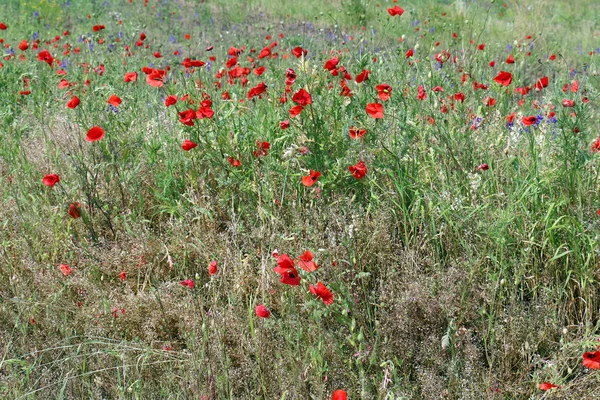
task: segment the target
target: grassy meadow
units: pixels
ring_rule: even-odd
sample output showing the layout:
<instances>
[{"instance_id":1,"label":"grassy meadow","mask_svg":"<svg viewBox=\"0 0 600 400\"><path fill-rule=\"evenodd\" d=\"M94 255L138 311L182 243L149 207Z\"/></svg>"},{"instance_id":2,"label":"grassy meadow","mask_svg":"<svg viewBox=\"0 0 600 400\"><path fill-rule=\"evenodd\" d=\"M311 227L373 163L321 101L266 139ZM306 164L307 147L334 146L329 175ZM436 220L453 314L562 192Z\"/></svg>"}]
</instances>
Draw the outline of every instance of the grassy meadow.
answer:
<instances>
[{"instance_id":1,"label":"grassy meadow","mask_svg":"<svg viewBox=\"0 0 600 400\"><path fill-rule=\"evenodd\" d=\"M4 0L0 9L0 218L0 399L330 399L334 400L407 399L595 399L600 393L600 6L595 0L457 1L286 0Z\"/></svg>"}]
</instances>

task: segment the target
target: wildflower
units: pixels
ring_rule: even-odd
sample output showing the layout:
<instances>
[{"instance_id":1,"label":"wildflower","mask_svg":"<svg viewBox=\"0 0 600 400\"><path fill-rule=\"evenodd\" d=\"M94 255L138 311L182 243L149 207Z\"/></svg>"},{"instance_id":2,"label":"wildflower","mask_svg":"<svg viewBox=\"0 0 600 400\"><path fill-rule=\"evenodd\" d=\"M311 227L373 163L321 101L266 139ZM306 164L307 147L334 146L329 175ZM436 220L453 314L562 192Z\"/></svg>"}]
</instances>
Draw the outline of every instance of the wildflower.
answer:
<instances>
[{"instance_id":1,"label":"wildflower","mask_svg":"<svg viewBox=\"0 0 600 400\"><path fill-rule=\"evenodd\" d=\"M294 56L298 58L299 58L302 56L306 56L308 52L308 51L299 46L297 46L291 51Z\"/></svg>"},{"instance_id":2,"label":"wildflower","mask_svg":"<svg viewBox=\"0 0 600 400\"><path fill-rule=\"evenodd\" d=\"M86 141L91 142L99 141L100 140L104 137L105 133L105 132L102 127L97 126L95 126L89 129L86 137Z\"/></svg>"},{"instance_id":3,"label":"wildflower","mask_svg":"<svg viewBox=\"0 0 600 400\"><path fill-rule=\"evenodd\" d=\"M60 264L59 267L60 271L62 272L64 276L67 276L71 274L72 272L72 268L68 266L70 265L64 264Z\"/></svg>"},{"instance_id":4,"label":"wildflower","mask_svg":"<svg viewBox=\"0 0 600 400\"><path fill-rule=\"evenodd\" d=\"M317 286L309 285L309 291L313 294L318 298L323 301L324 304L329 305L333 304L334 301L334 297L331 291L322 283L318 281Z\"/></svg>"},{"instance_id":5,"label":"wildflower","mask_svg":"<svg viewBox=\"0 0 600 400\"><path fill-rule=\"evenodd\" d=\"M241 165L241 161L231 156L228 157L228 162L235 168L240 167Z\"/></svg>"},{"instance_id":6,"label":"wildflower","mask_svg":"<svg viewBox=\"0 0 600 400\"><path fill-rule=\"evenodd\" d=\"M301 88L298 92L293 95L292 100L298 105L304 107L310 104L312 104L312 98L311 96L305 89Z\"/></svg>"},{"instance_id":7,"label":"wildflower","mask_svg":"<svg viewBox=\"0 0 600 400\"><path fill-rule=\"evenodd\" d=\"M253 153L254 156L257 157L263 156L267 156L270 148L270 143L265 141L257 141L256 143L257 149Z\"/></svg>"},{"instance_id":8,"label":"wildflower","mask_svg":"<svg viewBox=\"0 0 600 400\"><path fill-rule=\"evenodd\" d=\"M347 168L356 179L362 179L367 173L367 169L365 163L361 159L356 165L352 165Z\"/></svg>"},{"instance_id":9,"label":"wildflower","mask_svg":"<svg viewBox=\"0 0 600 400\"><path fill-rule=\"evenodd\" d=\"M543 77L537 81L534 86L534 88L538 91L539 91L548 86L549 82L549 81L548 77Z\"/></svg>"},{"instance_id":10,"label":"wildflower","mask_svg":"<svg viewBox=\"0 0 600 400\"><path fill-rule=\"evenodd\" d=\"M182 286L189 287L187 288L193 289L195 284L193 280L189 279L188 279L181 281L180 284Z\"/></svg>"},{"instance_id":11,"label":"wildflower","mask_svg":"<svg viewBox=\"0 0 600 400\"><path fill-rule=\"evenodd\" d=\"M261 318L269 318L271 313L265 306L261 304L256 306L255 311L256 315Z\"/></svg>"},{"instance_id":12,"label":"wildflower","mask_svg":"<svg viewBox=\"0 0 600 400\"><path fill-rule=\"evenodd\" d=\"M139 75L135 72L126 72L124 76L124 81L125 83L129 82L133 82L137 81L137 76Z\"/></svg>"},{"instance_id":13,"label":"wildflower","mask_svg":"<svg viewBox=\"0 0 600 400\"><path fill-rule=\"evenodd\" d=\"M592 153L596 153L600 152L600 135L593 143L591 147L591 151Z\"/></svg>"},{"instance_id":14,"label":"wildflower","mask_svg":"<svg viewBox=\"0 0 600 400\"><path fill-rule=\"evenodd\" d=\"M356 76L355 81L357 83L361 83L369 79L369 77L370 71L365 69L366 70L364 70Z\"/></svg>"},{"instance_id":15,"label":"wildflower","mask_svg":"<svg viewBox=\"0 0 600 400\"><path fill-rule=\"evenodd\" d=\"M570 108L575 106L575 102L572 100L568 99L564 99L562 102L562 106L566 108Z\"/></svg>"},{"instance_id":16,"label":"wildflower","mask_svg":"<svg viewBox=\"0 0 600 400\"><path fill-rule=\"evenodd\" d=\"M115 95L111 95L107 102L108 103L113 106L116 107L118 107L122 102L121 98Z\"/></svg>"},{"instance_id":17,"label":"wildflower","mask_svg":"<svg viewBox=\"0 0 600 400\"><path fill-rule=\"evenodd\" d=\"M529 126L533 125L537 123L537 116L526 116L522 117L522 122L524 126Z\"/></svg>"},{"instance_id":18,"label":"wildflower","mask_svg":"<svg viewBox=\"0 0 600 400\"><path fill-rule=\"evenodd\" d=\"M307 187L311 187L318 179L321 175L321 173L317 171L311 170L310 171L309 175L302 177L302 184Z\"/></svg>"},{"instance_id":19,"label":"wildflower","mask_svg":"<svg viewBox=\"0 0 600 400\"><path fill-rule=\"evenodd\" d=\"M67 104L67 107L73 109L74 109L80 104L80 100L77 96L73 96Z\"/></svg>"},{"instance_id":20,"label":"wildflower","mask_svg":"<svg viewBox=\"0 0 600 400\"><path fill-rule=\"evenodd\" d=\"M301 268L307 272L312 272L316 271L319 267L316 265L314 261L312 261L314 256L313 253L307 250L302 254L298 257L297 263L300 267Z\"/></svg>"},{"instance_id":21,"label":"wildflower","mask_svg":"<svg viewBox=\"0 0 600 400\"><path fill-rule=\"evenodd\" d=\"M79 202L75 202L70 204L68 213L72 218L77 219L81 217L80 209L81 205Z\"/></svg>"},{"instance_id":22,"label":"wildflower","mask_svg":"<svg viewBox=\"0 0 600 400\"><path fill-rule=\"evenodd\" d=\"M168 107L176 104L178 100L176 95L170 95L165 98L165 106Z\"/></svg>"},{"instance_id":23,"label":"wildflower","mask_svg":"<svg viewBox=\"0 0 600 400\"><path fill-rule=\"evenodd\" d=\"M600 369L600 350L593 352L587 352L583 354L583 366L584 366L591 369Z\"/></svg>"},{"instance_id":24,"label":"wildflower","mask_svg":"<svg viewBox=\"0 0 600 400\"><path fill-rule=\"evenodd\" d=\"M339 64L339 59L338 57L334 57L326 61L324 68L325 69L331 72L336 69L338 62Z\"/></svg>"},{"instance_id":25,"label":"wildflower","mask_svg":"<svg viewBox=\"0 0 600 400\"><path fill-rule=\"evenodd\" d=\"M540 384L539 385L539 389L545 391L552 390L550 389L556 388L560 388L560 386L553 384L549 382L545 382Z\"/></svg>"},{"instance_id":26,"label":"wildflower","mask_svg":"<svg viewBox=\"0 0 600 400\"><path fill-rule=\"evenodd\" d=\"M378 98L383 101L386 101L390 99L392 91L392 87L390 85L386 84L380 84L375 87L378 93Z\"/></svg>"},{"instance_id":27,"label":"wildflower","mask_svg":"<svg viewBox=\"0 0 600 400\"><path fill-rule=\"evenodd\" d=\"M218 270L217 267L218 262L216 260L212 260L209 265L208 270L209 275L213 275L217 273Z\"/></svg>"},{"instance_id":28,"label":"wildflower","mask_svg":"<svg viewBox=\"0 0 600 400\"><path fill-rule=\"evenodd\" d=\"M398 6L396 6L392 8L388 8L388 14L391 16L400 16L404 13L404 9Z\"/></svg>"},{"instance_id":29,"label":"wildflower","mask_svg":"<svg viewBox=\"0 0 600 400\"><path fill-rule=\"evenodd\" d=\"M371 103L366 105L366 111L368 115L375 119L382 119L384 116L384 108L382 104L376 103Z\"/></svg>"},{"instance_id":30,"label":"wildflower","mask_svg":"<svg viewBox=\"0 0 600 400\"><path fill-rule=\"evenodd\" d=\"M60 182L60 176L56 174L48 174L46 175L45 175L42 181L45 186L53 187L56 183Z\"/></svg>"},{"instance_id":31,"label":"wildflower","mask_svg":"<svg viewBox=\"0 0 600 400\"><path fill-rule=\"evenodd\" d=\"M198 146L198 144L192 141L185 139L181 146L184 151L188 151Z\"/></svg>"},{"instance_id":32,"label":"wildflower","mask_svg":"<svg viewBox=\"0 0 600 400\"><path fill-rule=\"evenodd\" d=\"M509 72L504 71L500 71L500 72L494 79L495 82L503 86L508 86L511 84L512 80L512 74Z\"/></svg>"},{"instance_id":33,"label":"wildflower","mask_svg":"<svg viewBox=\"0 0 600 400\"><path fill-rule=\"evenodd\" d=\"M360 129L354 126L351 126L349 129L349 136L353 139L357 139L361 138L366 134L366 130L364 129Z\"/></svg>"}]
</instances>

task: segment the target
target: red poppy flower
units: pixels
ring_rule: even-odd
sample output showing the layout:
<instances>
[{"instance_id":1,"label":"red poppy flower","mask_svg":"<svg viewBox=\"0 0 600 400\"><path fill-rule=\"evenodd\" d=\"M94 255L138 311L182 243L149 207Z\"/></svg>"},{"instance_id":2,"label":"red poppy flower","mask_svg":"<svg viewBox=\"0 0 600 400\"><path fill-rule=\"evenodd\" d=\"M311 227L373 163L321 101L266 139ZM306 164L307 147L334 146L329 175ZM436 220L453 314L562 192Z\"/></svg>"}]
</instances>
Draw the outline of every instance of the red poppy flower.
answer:
<instances>
[{"instance_id":1,"label":"red poppy flower","mask_svg":"<svg viewBox=\"0 0 600 400\"><path fill-rule=\"evenodd\" d=\"M571 85L571 92L578 92L579 88L579 84L577 80L574 80Z\"/></svg>"},{"instance_id":2,"label":"red poppy flower","mask_svg":"<svg viewBox=\"0 0 600 400\"><path fill-rule=\"evenodd\" d=\"M68 267L70 266L66 264L60 264L59 267L64 276L67 276L71 274L72 272L72 268Z\"/></svg>"},{"instance_id":3,"label":"red poppy flower","mask_svg":"<svg viewBox=\"0 0 600 400\"><path fill-rule=\"evenodd\" d=\"M198 119L209 118L209 119L213 117L214 115L214 110L209 106L202 106L196 111L196 115Z\"/></svg>"},{"instance_id":4,"label":"red poppy flower","mask_svg":"<svg viewBox=\"0 0 600 400\"><path fill-rule=\"evenodd\" d=\"M289 114L291 118L294 118L299 115L302 111L304 107L300 105L298 105L289 109Z\"/></svg>"},{"instance_id":5,"label":"red poppy flower","mask_svg":"<svg viewBox=\"0 0 600 400\"><path fill-rule=\"evenodd\" d=\"M508 64L513 64L515 61L513 56L512 54L504 61Z\"/></svg>"},{"instance_id":6,"label":"red poppy flower","mask_svg":"<svg viewBox=\"0 0 600 400\"><path fill-rule=\"evenodd\" d=\"M495 65L495 61L490 61L489 64L489 66L493 68Z\"/></svg>"},{"instance_id":7,"label":"red poppy flower","mask_svg":"<svg viewBox=\"0 0 600 400\"><path fill-rule=\"evenodd\" d=\"M392 88L390 85L386 84L380 84L375 87L378 93L378 96L380 100L385 101L389 100L391 96Z\"/></svg>"},{"instance_id":8,"label":"red poppy flower","mask_svg":"<svg viewBox=\"0 0 600 400\"><path fill-rule=\"evenodd\" d=\"M294 56L298 58L299 58L303 55L306 56L308 52L308 51L299 46L297 46L291 51Z\"/></svg>"},{"instance_id":9,"label":"red poppy flower","mask_svg":"<svg viewBox=\"0 0 600 400\"><path fill-rule=\"evenodd\" d=\"M535 116L525 116L523 117L522 118L522 122L524 126L530 126L536 123L537 119L537 117Z\"/></svg>"},{"instance_id":10,"label":"red poppy flower","mask_svg":"<svg viewBox=\"0 0 600 400\"><path fill-rule=\"evenodd\" d=\"M271 49L268 47L264 47L259 54L258 58L261 59L265 58L271 55Z\"/></svg>"},{"instance_id":11,"label":"red poppy flower","mask_svg":"<svg viewBox=\"0 0 600 400\"><path fill-rule=\"evenodd\" d=\"M388 10L387 10L390 16L400 16L404 13L404 9L398 6L396 6L392 8L388 8Z\"/></svg>"},{"instance_id":12,"label":"red poppy flower","mask_svg":"<svg viewBox=\"0 0 600 400\"><path fill-rule=\"evenodd\" d=\"M307 187L311 187L318 179L321 175L321 173L317 171L311 170L310 171L309 175L302 177L302 184Z\"/></svg>"},{"instance_id":13,"label":"red poppy flower","mask_svg":"<svg viewBox=\"0 0 600 400\"><path fill-rule=\"evenodd\" d=\"M80 100L77 96L73 96L67 104L67 107L73 109L74 109L80 104Z\"/></svg>"},{"instance_id":14,"label":"red poppy flower","mask_svg":"<svg viewBox=\"0 0 600 400\"><path fill-rule=\"evenodd\" d=\"M209 265L208 270L209 275L213 275L217 273L218 269L218 264L216 260L212 260Z\"/></svg>"},{"instance_id":15,"label":"red poppy flower","mask_svg":"<svg viewBox=\"0 0 600 400\"><path fill-rule=\"evenodd\" d=\"M339 389L339 390L334 391L332 395L332 400L347 400L347 393L343 390Z\"/></svg>"},{"instance_id":16,"label":"red poppy flower","mask_svg":"<svg viewBox=\"0 0 600 400\"><path fill-rule=\"evenodd\" d=\"M56 183L60 182L60 176L56 174L48 174L46 175L45 175L42 181L45 186L53 187Z\"/></svg>"},{"instance_id":17,"label":"red poppy flower","mask_svg":"<svg viewBox=\"0 0 600 400\"><path fill-rule=\"evenodd\" d=\"M361 159L356 165L352 165L347 168L356 179L362 179L367 173L367 169L365 164Z\"/></svg>"},{"instance_id":18,"label":"red poppy flower","mask_svg":"<svg viewBox=\"0 0 600 400\"><path fill-rule=\"evenodd\" d=\"M2 23L0 23L0 30L6 30L8 26L6 24Z\"/></svg>"},{"instance_id":19,"label":"red poppy flower","mask_svg":"<svg viewBox=\"0 0 600 400\"><path fill-rule=\"evenodd\" d=\"M535 82L534 88L539 91L548 86L549 82L549 80L547 76L540 78L536 83Z\"/></svg>"},{"instance_id":20,"label":"red poppy flower","mask_svg":"<svg viewBox=\"0 0 600 400\"><path fill-rule=\"evenodd\" d=\"M194 126L194 122L193 120L197 118L196 111L192 109L187 109L189 110L182 111L178 113L178 114L180 118L180 122L188 126Z\"/></svg>"},{"instance_id":21,"label":"red poppy flower","mask_svg":"<svg viewBox=\"0 0 600 400\"><path fill-rule=\"evenodd\" d=\"M484 104L489 107L491 107L495 105L497 100L491 97L486 97L484 100Z\"/></svg>"},{"instance_id":22,"label":"red poppy flower","mask_svg":"<svg viewBox=\"0 0 600 400\"><path fill-rule=\"evenodd\" d=\"M127 272L125 271L121 271L119 274L119 278L121 281L125 281L127 278Z\"/></svg>"},{"instance_id":23,"label":"red poppy flower","mask_svg":"<svg viewBox=\"0 0 600 400\"><path fill-rule=\"evenodd\" d=\"M489 165L485 163L484 164L480 164L480 165L476 167L476 171L487 171L489 169Z\"/></svg>"},{"instance_id":24,"label":"red poppy flower","mask_svg":"<svg viewBox=\"0 0 600 400\"><path fill-rule=\"evenodd\" d=\"M512 80L512 74L509 72L504 71L500 71L499 73L494 79L495 82L503 86L508 86L511 84Z\"/></svg>"},{"instance_id":25,"label":"red poppy flower","mask_svg":"<svg viewBox=\"0 0 600 400\"><path fill-rule=\"evenodd\" d=\"M591 152L594 153L600 152L600 135L593 143L591 147Z\"/></svg>"},{"instance_id":26,"label":"red poppy flower","mask_svg":"<svg viewBox=\"0 0 600 400\"><path fill-rule=\"evenodd\" d=\"M282 273L287 269L292 268L294 268L294 261L290 258L288 254L280 254L282 255L277 255L276 259L277 267L275 267L274 271L281 274Z\"/></svg>"},{"instance_id":27,"label":"red poppy flower","mask_svg":"<svg viewBox=\"0 0 600 400\"><path fill-rule=\"evenodd\" d=\"M312 104L312 98L311 96L305 89L301 88L300 90L293 95L292 100L297 104L300 106L304 107L310 104Z\"/></svg>"},{"instance_id":28,"label":"red poppy flower","mask_svg":"<svg viewBox=\"0 0 600 400\"><path fill-rule=\"evenodd\" d=\"M81 205L79 202L75 202L70 204L68 212L71 217L75 219L77 219L81 217L81 214L80 209Z\"/></svg>"},{"instance_id":29,"label":"red poppy flower","mask_svg":"<svg viewBox=\"0 0 600 400\"><path fill-rule=\"evenodd\" d=\"M326 61L324 68L325 69L331 72L331 71L335 70L339 62L339 58L338 57L334 57Z\"/></svg>"},{"instance_id":30,"label":"red poppy flower","mask_svg":"<svg viewBox=\"0 0 600 400\"><path fill-rule=\"evenodd\" d=\"M105 132L102 127L97 126L95 126L89 129L86 137L86 141L91 142L99 141L100 140L104 137L105 133Z\"/></svg>"},{"instance_id":31,"label":"red poppy flower","mask_svg":"<svg viewBox=\"0 0 600 400\"><path fill-rule=\"evenodd\" d=\"M185 58L182 62L182 65L186 68L197 67L201 67L207 64L205 62L201 60L193 60L188 57L189 58Z\"/></svg>"},{"instance_id":32,"label":"red poppy flower","mask_svg":"<svg viewBox=\"0 0 600 400\"><path fill-rule=\"evenodd\" d=\"M260 96L267 90L267 86L264 82L260 82L258 85L250 89L247 95L247 99L251 99L256 96Z\"/></svg>"},{"instance_id":33,"label":"red poppy flower","mask_svg":"<svg viewBox=\"0 0 600 400\"><path fill-rule=\"evenodd\" d=\"M92 28L94 32L98 32L98 31L106 29L104 25L94 25L96 26L92 26L94 27Z\"/></svg>"},{"instance_id":34,"label":"red poppy flower","mask_svg":"<svg viewBox=\"0 0 600 400\"><path fill-rule=\"evenodd\" d=\"M137 81L137 76L138 76L137 72L126 72L124 76L124 81L125 83L129 82L133 82Z\"/></svg>"},{"instance_id":35,"label":"red poppy flower","mask_svg":"<svg viewBox=\"0 0 600 400\"><path fill-rule=\"evenodd\" d=\"M21 51L24 51L28 49L29 47L29 45L27 41L26 40L22 40L18 46Z\"/></svg>"},{"instance_id":36,"label":"red poppy flower","mask_svg":"<svg viewBox=\"0 0 600 400\"><path fill-rule=\"evenodd\" d=\"M193 289L195 284L194 285L194 281L190 279L187 279L180 282L180 285L185 286L191 289Z\"/></svg>"},{"instance_id":37,"label":"red poppy flower","mask_svg":"<svg viewBox=\"0 0 600 400\"><path fill-rule=\"evenodd\" d=\"M294 267L286 269L281 273L280 274L280 281L281 283L293 286L299 286L300 284L301 278L298 273L296 269Z\"/></svg>"},{"instance_id":38,"label":"red poppy flower","mask_svg":"<svg viewBox=\"0 0 600 400\"><path fill-rule=\"evenodd\" d=\"M520 96L524 96L529 92L531 88L528 86L522 88L521 87L517 87L514 91L518 93L522 95Z\"/></svg>"},{"instance_id":39,"label":"red poppy flower","mask_svg":"<svg viewBox=\"0 0 600 400\"><path fill-rule=\"evenodd\" d=\"M361 138L366 134L366 130L364 129L360 129L354 126L351 126L349 129L349 136L353 139L357 139Z\"/></svg>"},{"instance_id":40,"label":"red poppy flower","mask_svg":"<svg viewBox=\"0 0 600 400\"><path fill-rule=\"evenodd\" d=\"M158 88L158 87L162 87L164 84L166 75L166 71L162 70L154 70L146 76L146 81L150 86Z\"/></svg>"},{"instance_id":41,"label":"red poppy flower","mask_svg":"<svg viewBox=\"0 0 600 400\"><path fill-rule=\"evenodd\" d=\"M50 66L52 66L54 59L53 57L48 50L43 50L38 53L38 58L37 56L38 61L42 61L47 63Z\"/></svg>"},{"instance_id":42,"label":"red poppy flower","mask_svg":"<svg viewBox=\"0 0 600 400\"><path fill-rule=\"evenodd\" d=\"M570 108L575 106L575 102L572 100L568 99L564 99L562 102L563 107Z\"/></svg>"},{"instance_id":43,"label":"red poppy flower","mask_svg":"<svg viewBox=\"0 0 600 400\"><path fill-rule=\"evenodd\" d=\"M184 140L181 146L184 151L188 151L198 146L198 144L192 141L185 139L187 140Z\"/></svg>"},{"instance_id":44,"label":"red poppy flower","mask_svg":"<svg viewBox=\"0 0 600 400\"><path fill-rule=\"evenodd\" d=\"M370 71L366 69L364 70L356 76L355 81L357 83L361 83L369 79L369 77Z\"/></svg>"},{"instance_id":45,"label":"red poppy flower","mask_svg":"<svg viewBox=\"0 0 600 400\"><path fill-rule=\"evenodd\" d=\"M414 52L412 48L408 50L405 54L405 58L409 58L413 56L414 54Z\"/></svg>"},{"instance_id":46,"label":"red poppy flower","mask_svg":"<svg viewBox=\"0 0 600 400\"><path fill-rule=\"evenodd\" d=\"M298 266L299 266L304 270L308 272L313 272L317 270L319 268L313 260L313 253L307 250L302 254L298 257L298 262L297 260Z\"/></svg>"},{"instance_id":47,"label":"red poppy flower","mask_svg":"<svg viewBox=\"0 0 600 400\"><path fill-rule=\"evenodd\" d=\"M258 149L253 152L254 157L267 156L268 152L270 148L270 144L269 142L261 141L257 141L256 144L257 148Z\"/></svg>"},{"instance_id":48,"label":"red poppy flower","mask_svg":"<svg viewBox=\"0 0 600 400\"><path fill-rule=\"evenodd\" d=\"M454 97L455 101L460 101L461 103L464 102L465 98L465 97L464 93L460 92L455 94L454 93Z\"/></svg>"},{"instance_id":49,"label":"red poppy flower","mask_svg":"<svg viewBox=\"0 0 600 400\"><path fill-rule=\"evenodd\" d=\"M427 95L424 89L423 85L419 85L418 88L418 93L417 98L422 101L426 99Z\"/></svg>"},{"instance_id":50,"label":"red poppy flower","mask_svg":"<svg viewBox=\"0 0 600 400\"><path fill-rule=\"evenodd\" d=\"M593 352L587 352L583 354L583 366L584 366L591 369L600 369L600 350Z\"/></svg>"},{"instance_id":51,"label":"red poppy flower","mask_svg":"<svg viewBox=\"0 0 600 400\"><path fill-rule=\"evenodd\" d=\"M235 168L240 167L241 165L241 161L230 156L229 158L228 156L228 162Z\"/></svg>"},{"instance_id":52,"label":"red poppy flower","mask_svg":"<svg viewBox=\"0 0 600 400\"><path fill-rule=\"evenodd\" d=\"M375 119L382 119L384 116L384 108L382 104L376 103L371 103L366 105L366 111L368 115Z\"/></svg>"},{"instance_id":53,"label":"red poppy flower","mask_svg":"<svg viewBox=\"0 0 600 400\"><path fill-rule=\"evenodd\" d=\"M121 98L115 95L111 95L108 100L107 102L111 105L115 107L118 107L122 102Z\"/></svg>"},{"instance_id":54,"label":"red poppy flower","mask_svg":"<svg viewBox=\"0 0 600 400\"><path fill-rule=\"evenodd\" d=\"M290 121L288 120L284 120L279 123L281 129L285 129L289 128L290 124Z\"/></svg>"},{"instance_id":55,"label":"red poppy flower","mask_svg":"<svg viewBox=\"0 0 600 400\"><path fill-rule=\"evenodd\" d=\"M317 286L309 285L309 291L313 294L318 298L323 301L324 304L329 305L333 304L334 298L333 293L322 283L318 281Z\"/></svg>"},{"instance_id":56,"label":"red poppy flower","mask_svg":"<svg viewBox=\"0 0 600 400\"><path fill-rule=\"evenodd\" d=\"M177 103L178 100L176 95L170 95L165 98L165 106L168 107L173 105Z\"/></svg>"},{"instance_id":57,"label":"red poppy flower","mask_svg":"<svg viewBox=\"0 0 600 400\"><path fill-rule=\"evenodd\" d=\"M545 382L540 384L539 385L539 389L543 391L547 391L552 389L555 388L560 388L561 386L556 385L549 382Z\"/></svg>"},{"instance_id":58,"label":"red poppy flower","mask_svg":"<svg viewBox=\"0 0 600 400\"><path fill-rule=\"evenodd\" d=\"M256 315L261 318L269 318L271 313L265 306L261 304L256 306L255 311Z\"/></svg>"}]
</instances>

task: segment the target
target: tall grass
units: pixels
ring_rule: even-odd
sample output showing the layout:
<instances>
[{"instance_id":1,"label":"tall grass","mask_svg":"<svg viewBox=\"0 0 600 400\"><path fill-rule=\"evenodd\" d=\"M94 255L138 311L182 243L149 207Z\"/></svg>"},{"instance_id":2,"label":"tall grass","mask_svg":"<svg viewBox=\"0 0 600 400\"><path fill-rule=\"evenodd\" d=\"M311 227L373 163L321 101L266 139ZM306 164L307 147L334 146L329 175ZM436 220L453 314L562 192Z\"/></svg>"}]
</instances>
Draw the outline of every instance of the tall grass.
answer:
<instances>
[{"instance_id":1,"label":"tall grass","mask_svg":"<svg viewBox=\"0 0 600 400\"><path fill-rule=\"evenodd\" d=\"M582 353L595 350L599 328L598 267L598 155L592 144L598 136L598 4L582 0L577 9L564 2L419 2L407 3L351 1L331 2L201 2L179 1L68 2L48 1L8 2L0 12L5 48L0 75L0 280L0 394L2 398L92 398L325 399L341 388L353 399L592 398L600 386L598 372L582 366ZM275 271L277 253L296 258L309 249L320 268L310 273L299 268L300 286L283 285ZM233 78L225 64L231 47L244 49L237 57L240 67L266 70ZM180 114L206 106L208 98L215 115L183 125ZM296 117L289 116L294 94L303 87L313 99ZM150 87L142 68L167 69L164 86ZM328 306L308 289L321 281L333 292L334 302ZM384 105L384 118L370 118L365 109L374 102ZM510 71L514 81L507 87L493 81L500 71ZM101 141L85 141L93 125L105 129ZM358 180L348 169L363 160L367 174ZM339 57L337 77L322 67L332 57ZM36 57L45 48L58 60L51 66ZM382 100L374 86L390 84L390 100ZM313 170L322 174L309 188L300 181ZM185 56L208 64L186 70L182 65ZM286 69L293 68L297 78L286 95ZM58 174L61 180L50 188L41 182L46 174ZM250 98L247 92L264 81L266 93ZM399 4L406 10L402 16L391 17L386 9ZM260 318L254 310L261 303L272 312L269 318ZM550 381L562 387L543 393L537 384ZM361 139L350 138L350 129L367 130ZM371 75L360 84L354 78L366 68ZM290 51L300 45L308 55L296 58ZM74 95L82 101L76 109L65 106ZM137 82L124 82L124 74L137 71ZM118 107L106 103L112 94L123 99ZM183 140L191 140L199 146L184 152ZM178 96L177 104L164 106L168 95ZM541 77L548 77L547 87L534 88ZM212 260L218 261L217 273L208 273ZM523 122L527 116L538 117L530 127ZM60 264L68 264L73 272L61 273ZM516 87L531 89L525 96L514 91ZM21 40L29 42L27 51L17 48ZM266 47L273 56L257 58ZM342 81L353 95L344 97Z\"/></svg>"}]
</instances>

